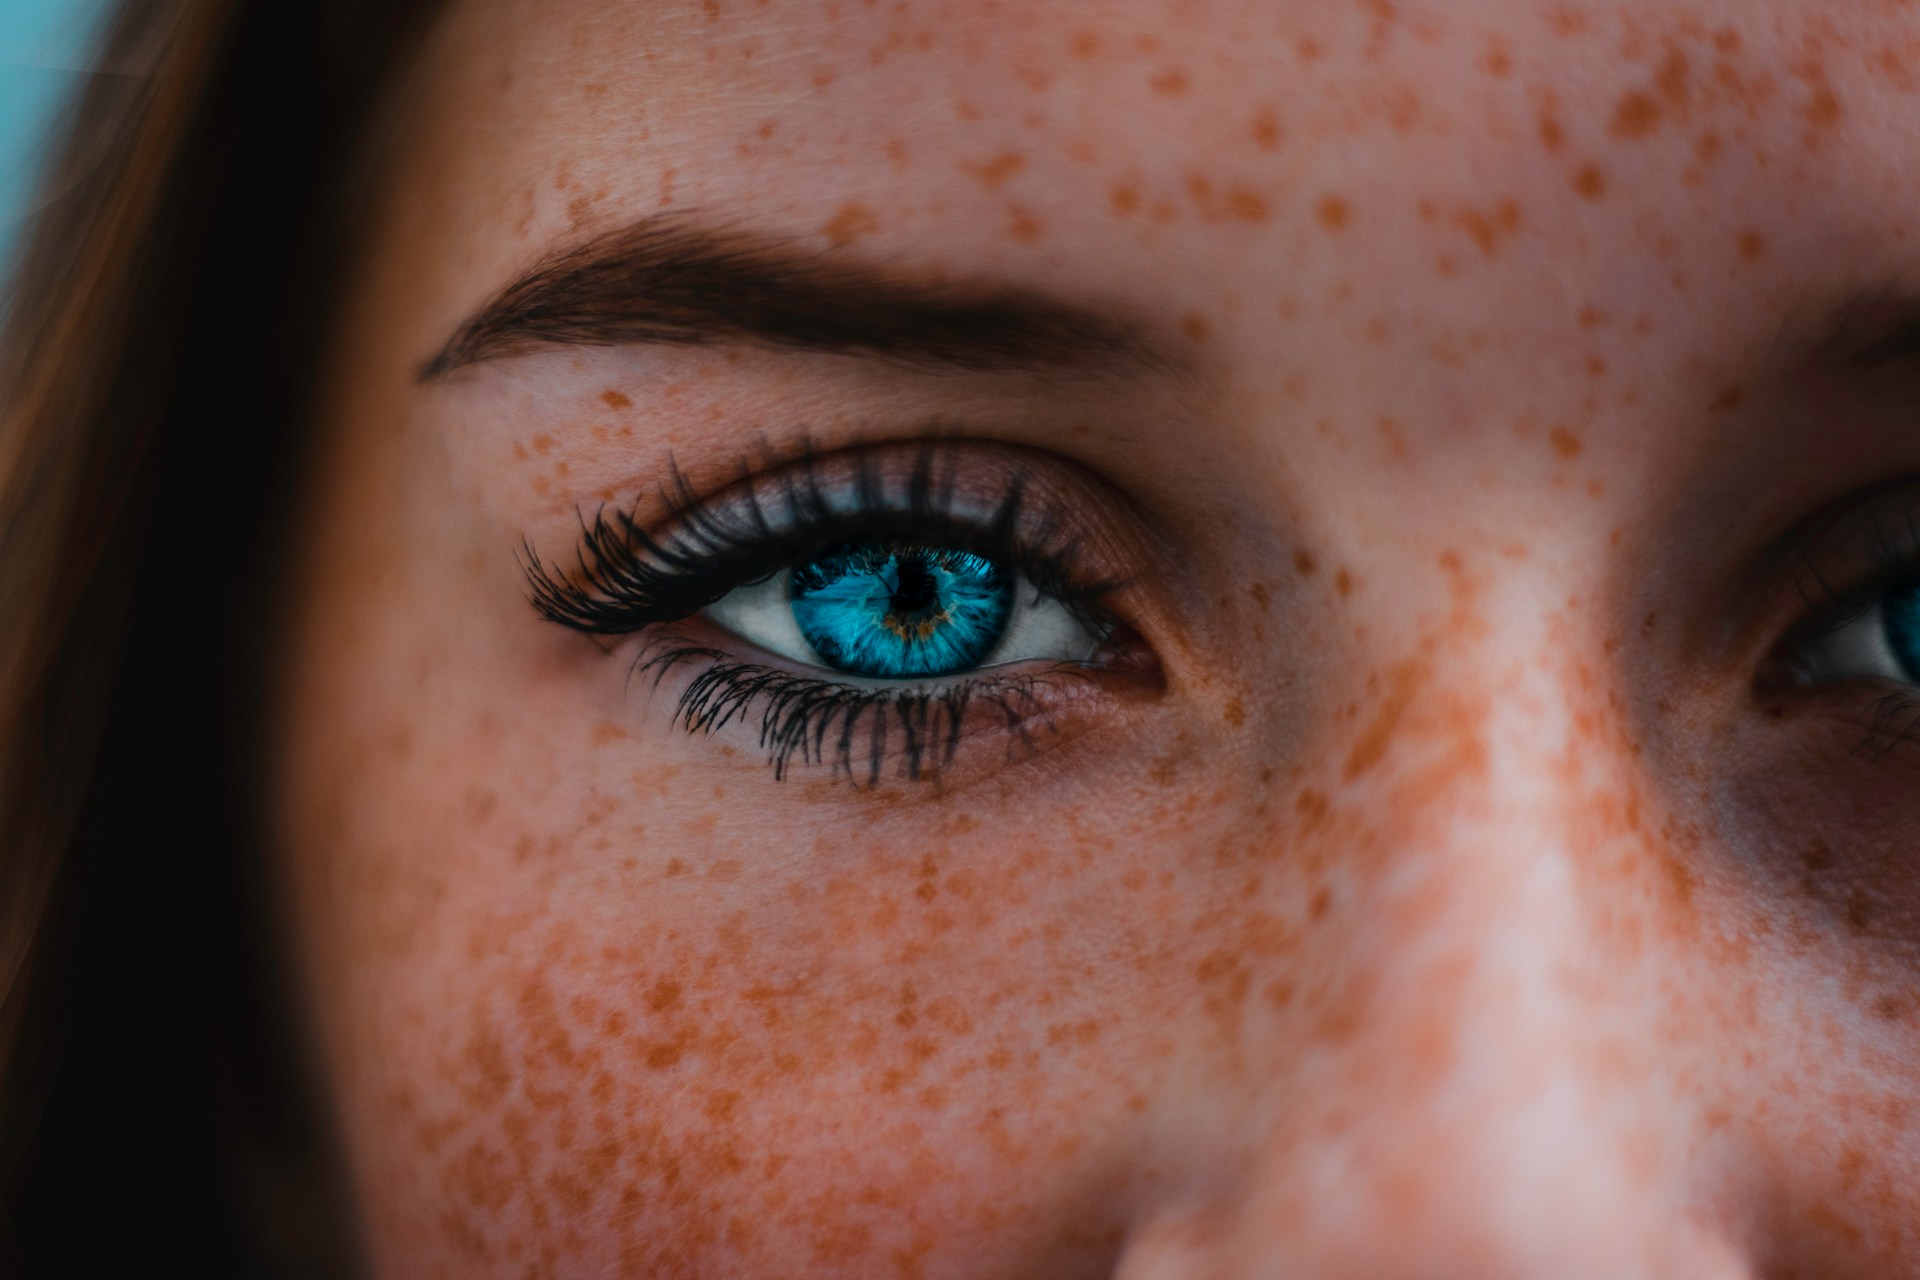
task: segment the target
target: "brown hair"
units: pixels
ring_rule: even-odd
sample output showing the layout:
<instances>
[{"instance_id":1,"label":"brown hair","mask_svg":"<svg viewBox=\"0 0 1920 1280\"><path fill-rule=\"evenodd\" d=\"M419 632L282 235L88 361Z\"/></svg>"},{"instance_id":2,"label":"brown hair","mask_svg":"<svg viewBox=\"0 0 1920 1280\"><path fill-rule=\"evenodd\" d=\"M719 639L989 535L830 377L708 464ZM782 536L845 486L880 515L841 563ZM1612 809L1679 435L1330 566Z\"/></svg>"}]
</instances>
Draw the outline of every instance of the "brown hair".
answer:
<instances>
[{"instance_id":1,"label":"brown hair","mask_svg":"<svg viewBox=\"0 0 1920 1280\"><path fill-rule=\"evenodd\" d=\"M190 1258L197 1271L333 1275L351 1263L343 1217L328 1213L324 1129L300 1102L298 1053L262 928L254 798L261 638L272 615L278 533L300 447L304 390L356 209L351 175L373 103L431 8L420 0L124 0L101 37L96 70L73 105L13 277L0 368L0 1273L100 1273L117 1256Z\"/></svg>"}]
</instances>

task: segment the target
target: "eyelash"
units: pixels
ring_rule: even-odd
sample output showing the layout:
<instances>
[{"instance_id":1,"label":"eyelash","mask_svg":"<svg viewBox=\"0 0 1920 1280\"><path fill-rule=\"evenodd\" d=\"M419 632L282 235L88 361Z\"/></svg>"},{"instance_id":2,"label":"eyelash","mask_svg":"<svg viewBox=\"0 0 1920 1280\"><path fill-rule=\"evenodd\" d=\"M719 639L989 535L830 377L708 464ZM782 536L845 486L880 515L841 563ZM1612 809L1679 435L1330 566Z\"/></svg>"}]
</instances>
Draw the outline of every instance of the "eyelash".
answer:
<instances>
[{"instance_id":1,"label":"eyelash","mask_svg":"<svg viewBox=\"0 0 1920 1280\"><path fill-rule=\"evenodd\" d=\"M809 450L739 479L736 498L703 499L676 466L663 500L662 536L647 531L633 509L606 509L580 517L581 535L573 574L548 568L528 541L521 556L533 606L543 618L591 636L623 637L685 620L744 584L761 580L827 545L854 538L900 536L952 545L998 558L1038 589L1097 625L1106 622L1098 603L1121 584L1091 580L1079 569L1072 528L1049 512L1032 508L1026 475L1009 470L985 518L968 518L955 511L955 475L938 441L920 446L904 479L892 479L876 457L822 456ZM672 720L690 733L711 733L758 711L758 740L779 780L795 762L826 765L877 786L889 758L897 754L904 777L932 778L953 759L969 711L980 703L998 710L1019 747L1030 745L1028 726L1056 678L1086 678L1086 672L1064 664L1048 673L1003 673L970 677L941 687L857 685L741 660L717 648L667 637L642 649L634 673L652 675L655 687L676 667L701 667L679 697Z\"/></svg>"}]
</instances>

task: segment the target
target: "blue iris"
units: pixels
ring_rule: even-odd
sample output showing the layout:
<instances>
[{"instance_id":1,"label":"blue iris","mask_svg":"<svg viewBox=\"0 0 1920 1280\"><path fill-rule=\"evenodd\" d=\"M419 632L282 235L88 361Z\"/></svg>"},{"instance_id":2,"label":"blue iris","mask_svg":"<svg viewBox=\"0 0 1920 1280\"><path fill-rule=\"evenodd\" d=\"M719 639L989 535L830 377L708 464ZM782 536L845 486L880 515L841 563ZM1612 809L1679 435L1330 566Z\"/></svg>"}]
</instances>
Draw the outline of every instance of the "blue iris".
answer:
<instances>
[{"instance_id":1,"label":"blue iris","mask_svg":"<svg viewBox=\"0 0 1920 1280\"><path fill-rule=\"evenodd\" d=\"M829 548L797 566L791 580L791 608L803 637L825 661L850 673L870 677L907 678L943 675L975 667L989 654L1005 632L1013 601L1013 576L990 559L961 550L904 543L865 541Z\"/></svg>"},{"instance_id":2,"label":"blue iris","mask_svg":"<svg viewBox=\"0 0 1920 1280\"><path fill-rule=\"evenodd\" d=\"M1884 606L1884 622L1887 641L1908 680L1920 681L1920 583L1892 591L1886 598Z\"/></svg>"}]
</instances>

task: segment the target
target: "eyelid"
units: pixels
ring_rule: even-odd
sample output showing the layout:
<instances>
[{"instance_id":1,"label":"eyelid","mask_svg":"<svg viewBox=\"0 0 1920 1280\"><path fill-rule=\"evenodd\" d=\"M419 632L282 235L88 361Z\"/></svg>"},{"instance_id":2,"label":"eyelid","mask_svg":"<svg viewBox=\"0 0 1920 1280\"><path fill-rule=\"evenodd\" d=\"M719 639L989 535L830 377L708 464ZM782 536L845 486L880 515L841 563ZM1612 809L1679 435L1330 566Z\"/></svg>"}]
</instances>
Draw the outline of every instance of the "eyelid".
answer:
<instances>
[{"instance_id":1,"label":"eyelid","mask_svg":"<svg viewBox=\"0 0 1920 1280\"><path fill-rule=\"evenodd\" d=\"M847 537L896 534L928 541L935 538L1000 557L1057 600L1089 608L1118 587L1124 575L1100 574L1088 566L1112 566L1110 519L1062 460L1032 450L983 442L931 439L887 444L823 455L803 452L787 462L741 477L711 496L701 496L680 472L659 501L666 514L644 524L633 508L584 514L576 567L570 572L546 564L529 541L521 553L534 607L544 618L589 634L622 635L699 612L741 585L775 573L801 555Z\"/></svg>"}]
</instances>

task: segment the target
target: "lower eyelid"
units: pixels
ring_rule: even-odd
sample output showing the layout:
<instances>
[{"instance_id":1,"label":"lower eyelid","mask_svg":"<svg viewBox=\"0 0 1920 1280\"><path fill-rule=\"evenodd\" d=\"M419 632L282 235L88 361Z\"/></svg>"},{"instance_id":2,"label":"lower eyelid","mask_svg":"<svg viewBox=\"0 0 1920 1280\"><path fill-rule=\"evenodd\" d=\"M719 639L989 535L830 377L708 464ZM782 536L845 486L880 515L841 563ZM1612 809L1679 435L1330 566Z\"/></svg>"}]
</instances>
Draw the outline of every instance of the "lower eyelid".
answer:
<instances>
[{"instance_id":1,"label":"lower eyelid","mask_svg":"<svg viewBox=\"0 0 1920 1280\"><path fill-rule=\"evenodd\" d=\"M910 781L940 781L945 786L993 771L1042 741L1053 749L1093 725L1112 698L1096 670L1063 663L1022 671L1023 664L923 682L855 682L749 662L704 643L697 631L654 639L642 652L633 670L648 677L643 683L675 699L675 726L697 735L736 731L756 738L778 780L802 768L827 770L870 786L894 775ZM1000 742L1006 750L997 759L987 743ZM685 683L674 689L676 672Z\"/></svg>"}]
</instances>

